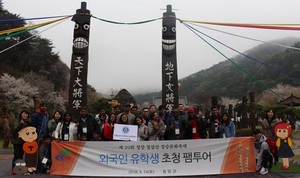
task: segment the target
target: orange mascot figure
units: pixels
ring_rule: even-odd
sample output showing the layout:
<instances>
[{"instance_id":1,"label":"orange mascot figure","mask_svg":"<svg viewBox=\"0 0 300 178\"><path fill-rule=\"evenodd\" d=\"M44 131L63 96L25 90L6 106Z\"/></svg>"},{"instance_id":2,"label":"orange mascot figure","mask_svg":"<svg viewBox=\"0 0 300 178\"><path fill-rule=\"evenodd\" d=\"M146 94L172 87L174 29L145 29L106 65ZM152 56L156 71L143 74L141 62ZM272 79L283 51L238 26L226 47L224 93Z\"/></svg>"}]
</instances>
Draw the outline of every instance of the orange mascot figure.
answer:
<instances>
[{"instance_id":1,"label":"orange mascot figure","mask_svg":"<svg viewBox=\"0 0 300 178\"><path fill-rule=\"evenodd\" d=\"M293 157L294 155L294 154L291 147L292 147L292 140L289 136L291 135L292 131L291 125L284 123L281 122L276 125L274 129L274 132L278 138L276 142L276 146L278 147L278 157L282 158L283 164L281 168L283 170L288 170L289 168L289 158Z\"/></svg>"},{"instance_id":2,"label":"orange mascot figure","mask_svg":"<svg viewBox=\"0 0 300 178\"><path fill-rule=\"evenodd\" d=\"M37 135L36 128L31 126L21 129L18 133L19 137L24 140L23 149L25 153L25 162L27 167L28 173L32 174L33 173L36 171L37 167L38 146L38 145L36 141L37 137Z\"/></svg>"}]
</instances>

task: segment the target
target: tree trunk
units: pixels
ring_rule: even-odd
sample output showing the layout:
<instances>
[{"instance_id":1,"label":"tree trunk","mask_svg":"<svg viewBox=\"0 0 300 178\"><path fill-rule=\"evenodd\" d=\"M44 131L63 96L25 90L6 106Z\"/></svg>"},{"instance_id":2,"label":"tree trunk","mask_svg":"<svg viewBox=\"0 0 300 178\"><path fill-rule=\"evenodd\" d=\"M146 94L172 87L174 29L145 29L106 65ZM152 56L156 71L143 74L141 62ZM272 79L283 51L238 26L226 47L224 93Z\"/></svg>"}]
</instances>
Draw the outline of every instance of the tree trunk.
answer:
<instances>
[{"instance_id":1,"label":"tree trunk","mask_svg":"<svg viewBox=\"0 0 300 178\"><path fill-rule=\"evenodd\" d=\"M4 139L3 142L3 148L8 148L10 142L11 130L9 124L9 115L8 110L6 106L4 106L2 107L2 111L3 127L4 128L3 133L4 137L2 138Z\"/></svg>"}]
</instances>

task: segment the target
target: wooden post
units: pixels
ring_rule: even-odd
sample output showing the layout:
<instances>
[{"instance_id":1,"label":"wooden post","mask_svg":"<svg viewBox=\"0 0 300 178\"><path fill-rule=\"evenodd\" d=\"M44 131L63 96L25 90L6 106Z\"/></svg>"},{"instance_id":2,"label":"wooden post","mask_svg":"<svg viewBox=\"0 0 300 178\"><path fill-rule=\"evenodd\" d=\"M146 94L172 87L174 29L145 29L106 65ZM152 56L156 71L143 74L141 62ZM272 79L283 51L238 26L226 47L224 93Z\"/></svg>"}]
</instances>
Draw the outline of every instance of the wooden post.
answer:
<instances>
[{"instance_id":1,"label":"wooden post","mask_svg":"<svg viewBox=\"0 0 300 178\"><path fill-rule=\"evenodd\" d=\"M168 112L171 112L174 108L178 108L179 97L178 92L178 83L177 64L176 41L176 16L174 12L172 12L172 7L171 5L167 5L167 12L163 13L162 26L162 103L166 108Z\"/></svg>"},{"instance_id":2,"label":"wooden post","mask_svg":"<svg viewBox=\"0 0 300 178\"><path fill-rule=\"evenodd\" d=\"M250 104L250 115L251 129L252 133L255 129L255 106L254 99L255 101L254 94L253 92L249 92Z\"/></svg>"},{"instance_id":3,"label":"wooden post","mask_svg":"<svg viewBox=\"0 0 300 178\"><path fill-rule=\"evenodd\" d=\"M3 140L4 138L3 143L3 148L8 148L10 142L11 130L9 124L9 114L8 110L6 106L3 106L2 109L2 117L1 117L3 120L3 126L4 130L3 132L4 136Z\"/></svg>"},{"instance_id":4,"label":"wooden post","mask_svg":"<svg viewBox=\"0 0 300 178\"><path fill-rule=\"evenodd\" d=\"M241 124L241 128L247 128L249 123L248 124L247 111L247 100L246 96L243 96L242 99L242 113L241 111L242 115Z\"/></svg>"},{"instance_id":5,"label":"wooden post","mask_svg":"<svg viewBox=\"0 0 300 178\"><path fill-rule=\"evenodd\" d=\"M87 5L85 1L81 3L81 8L76 10L76 14L74 15L72 20L75 22L74 28L73 39L73 47L71 63L70 79L69 88L69 93L68 106L67 111L71 113L75 122L79 118L79 112L81 107L87 107L87 83L88 65L89 55L88 51L89 47L90 20L91 16L90 11L86 9Z\"/></svg>"}]
</instances>

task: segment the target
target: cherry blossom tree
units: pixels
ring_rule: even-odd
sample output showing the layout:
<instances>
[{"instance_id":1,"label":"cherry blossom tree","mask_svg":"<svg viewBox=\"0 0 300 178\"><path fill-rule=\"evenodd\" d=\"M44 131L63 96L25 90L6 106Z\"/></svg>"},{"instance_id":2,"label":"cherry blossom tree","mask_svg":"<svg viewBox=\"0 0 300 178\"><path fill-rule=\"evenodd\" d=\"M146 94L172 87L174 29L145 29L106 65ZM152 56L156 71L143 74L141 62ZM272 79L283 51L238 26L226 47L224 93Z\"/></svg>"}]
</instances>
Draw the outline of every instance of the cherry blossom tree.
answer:
<instances>
[{"instance_id":1,"label":"cherry blossom tree","mask_svg":"<svg viewBox=\"0 0 300 178\"><path fill-rule=\"evenodd\" d=\"M33 102L32 98L33 96L39 94L38 89L37 87L33 87L29 84L25 82L22 78L17 79L14 77L6 73L4 73L0 78L0 87L1 103L6 104L9 109L18 111L23 108L27 108L28 109L33 107Z\"/></svg>"},{"instance_id":2,"label":"cherry blossom tree","mask_svg":"<svg viewBox=\"0 0 300 178\"><path fill-rule=\"evenodd\" d=\"M257 97L257 103L263 105L274 105L280 101L281 100L288 97L292 94L295 96L300 97L300 87L296 87L289 85L281 84L277 84L274 88L270 89L275 92L278 96L275 95L268 90L264 91L261 95ZM281 98L278 97L280 96Z\"/></svg>"}]
</instances>

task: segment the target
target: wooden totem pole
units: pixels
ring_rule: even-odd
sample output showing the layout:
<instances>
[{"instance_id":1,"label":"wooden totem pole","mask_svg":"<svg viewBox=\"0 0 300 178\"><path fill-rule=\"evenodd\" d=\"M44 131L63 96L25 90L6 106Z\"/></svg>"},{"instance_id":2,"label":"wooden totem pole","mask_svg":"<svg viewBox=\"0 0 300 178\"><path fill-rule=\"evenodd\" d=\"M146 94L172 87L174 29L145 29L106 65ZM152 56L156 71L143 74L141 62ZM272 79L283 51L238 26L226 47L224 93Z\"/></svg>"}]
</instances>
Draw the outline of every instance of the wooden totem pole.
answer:
<instances>
[{"instance_id":1,"label":"wooden totem pole","mask_svg":"<svg viewBox=\"0 0 300 178\"><path fill-rule=\"evenodd\" d=\"M90 27L90 19L91 15L89 10L86 9L86 2L81 2L81 8L76 10L76 14L74 15L72 20L75 22L74 28L73 47L72 57L71 64L71 71L69 87L69 97L68 110L72 115L74 120L78 119L79 113L79 109L87 106L87 84L88 62L89 37Z\"/></svg>"},{"instance_id":2,"label":"wooden totem pole","mask_svg":"<svg viewBox=\"0 0 300 178\"><path fill-rule=\"evenodd\" d=\"M167 12L163 13L162 30L162 104L167 107L166 108L168 112L171 112L173 109L178 107L179 96L178 95L178 84L177 65L176 42L176 17L174 12L172 12L172 7L171 5L167 5Z\"/></svg>"}]
</instances>

